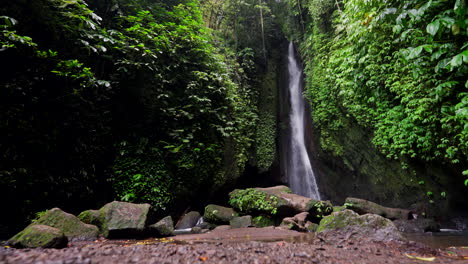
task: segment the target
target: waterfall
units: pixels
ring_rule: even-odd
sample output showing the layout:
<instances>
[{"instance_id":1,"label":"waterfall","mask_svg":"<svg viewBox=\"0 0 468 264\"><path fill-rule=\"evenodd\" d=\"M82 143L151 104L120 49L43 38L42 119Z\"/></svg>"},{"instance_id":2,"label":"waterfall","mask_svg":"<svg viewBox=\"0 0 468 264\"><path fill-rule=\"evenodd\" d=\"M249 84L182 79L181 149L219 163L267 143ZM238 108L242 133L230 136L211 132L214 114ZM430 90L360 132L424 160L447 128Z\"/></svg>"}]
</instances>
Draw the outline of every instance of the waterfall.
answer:
<instances>
[{"instance_id":1,"label":"waterfall","mask_svg":"<svg viewBox=\"0 0 468 264\"><path fill-rule=\"evenodd\" d=\"M290 41L288 52L288 59L289 81L288 85L290 96L290 104L291 108L289 114L289 123L290 127L289 136L289 145L287 163L287 175L290 187L294 193L316 199L320 199L320 195L318 189L315 177L305 145L304 128L304 123L305 101L302 92L302 69L296 60L293 43Z\"/></svg>"}]
</instances>

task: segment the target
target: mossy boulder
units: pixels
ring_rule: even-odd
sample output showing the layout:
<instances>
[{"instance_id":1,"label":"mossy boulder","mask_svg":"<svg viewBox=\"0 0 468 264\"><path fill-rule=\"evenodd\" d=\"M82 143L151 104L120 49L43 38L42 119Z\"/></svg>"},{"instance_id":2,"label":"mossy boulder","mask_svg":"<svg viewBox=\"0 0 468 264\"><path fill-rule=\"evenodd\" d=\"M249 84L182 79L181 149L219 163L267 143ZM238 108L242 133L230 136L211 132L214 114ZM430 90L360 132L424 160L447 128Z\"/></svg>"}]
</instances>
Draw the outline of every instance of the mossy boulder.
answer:
<instances>
[{"instance_id":1,"label":"mossy boulder","mask_svg":"<svg viewBox=\"0 0 468 264\"><path fill-rule=\"evenodd\" d=\"M80 219L73 215L65 212L58 208L54 208L49 210L33 223L39 225L45 225L56 228L60 229L65 235L70 240L94 240L98 237L99 233L98 227L94 225L87 224L83 223Z\"/></svg>"},{"instance_id":2,"label":"mossy boulder","mask_svg":"<svg viewBox=\"0 0 468 264\"><path fill-rule=\"evenodd\" d=\"M332 211L332 204L328 201L323 201L317 200L291 193L291 190L285 186L274 186L276 187L262 188L236 189L229 194L230 199L229 202L235 209L243 213L248 214L276 215L284 217L287 216L293 216L301 212L308 212L320 218L324 215L330 214Z\"/></svg>"},{"instance_id":3,"label":"mossy boulder","mask_svg":"<svg viewBox=\"0 0 468 264\"><path fill-rule=\"evenodd\" d=\"M100 218L101 214L100 214L99 210L88 210L81 212L77 217L83 222L87 224L96 225L94 226L100 227L102 223L100 222Z\"/></svg>"},{"instance_id":4,"label":"mossy boulder","mask_svg":"<svg viewBox=\"0 0 468 264\"><path fill-rule=\"evenodd\" d=\"M250 226L252 226L252 216L248 215L245 216L235 217L234 218L230 220L230 224L231 228L246 228Z\"/></svg>"},{"instance_id":5,"label":"mossy boulder","mask_svg":"<svg viewBox=\"0 0 468 264\"><path fill-rule=\"evenodd\" d=\"M183 229L190 228L194 227L197 223L201 216L201 215L199 212L195 211L190 211L181 218L178 222L175 227L175 229Z\"/></svg>"},{"instance_id":6,"label":"mossy boulder","mask_svg":"<svg viewBox=\"0 0 468 264\"><path fill-rule=\"evenodd\" d=\"M380 205L373 202L362 199L349 197L345 201L346 207L360 214L368 214L366 213L376 214L392 220L399 219L407 220L411 218L411 214L410 210L403 209L397 208L391 208Z\"/></svg>"},{"instance_id":7,"label":"mossy boulder","mask_svg":"<svg viewBox=\"0 0 468 264\"><path fill-rule=\"evenodd\" d=\"M100 222L101 224L100 229L103 235L107 238L120 238L140 236L144 235L145 228L150 220L150 204L135 204L131 203L114 201L105 205L99 210L100 214Z\"/></svg>"},{"instance_id":8,"label":"mossy boulder","mask_svg":"<svg viewBox=\"0 0 468 264\"><path fill-rule=\"evenodd\" d=\"M376 214L370 214L360 215L353 211L346 209L346 210L335 212L328 216L326 216L321 220L317 230L317 232L329 233L333 236L341 234L348 238L352 236L363 237L375 241L400 240L404 239L392 221Z\"/></svg>"},{"instance_id":9,"label":"mossy boulder","mask_svg":"<svg viewBox=\"0 0 468 264\"><path fill-rule=\"evenodd\" d=\"M264 216L260 215L262 216L256 216L252 218L252 224L253 226L261 228L261 227L274 226L275 224L275 220L270 217Z\"/></svg>"},{"instance_id":10,"label":"mossy boulder","mask_svg":"<svg viewBox=\"0 0 468 264\"><path fill-rule=\"evenodd\" d=\"M21 248L63 248L67 246L68 240L64 233L60 229L44 225L33 224L27 227L22 231L17 234L8 241L8 244L14 247Z\"/></svg>"},{"instance_id":11,"label":"mossy boulder","mask_svg":"<svg viewBox=\"0 0 468 264\"><path fill-rule=\"evenodd\" d=\"M210 204L205 207L204 218L207 221L211 223L220 224L228 224L236 215L235 211L231 208L221 206L212 204Z\"/></svg>"},{"instance_id":12,"label":"mossy boulder","mask_svg":"<svg viewBox=\"0 0 468 264\"><path fill-rule=\"evenodd\" d=\"M161 220L154 224L149 226L148 228L149 228L151 234L157 236L172 236L174 233L174 226L173 221L171 216L168 216L161 219Z\"/></svg>"}]
</instances>

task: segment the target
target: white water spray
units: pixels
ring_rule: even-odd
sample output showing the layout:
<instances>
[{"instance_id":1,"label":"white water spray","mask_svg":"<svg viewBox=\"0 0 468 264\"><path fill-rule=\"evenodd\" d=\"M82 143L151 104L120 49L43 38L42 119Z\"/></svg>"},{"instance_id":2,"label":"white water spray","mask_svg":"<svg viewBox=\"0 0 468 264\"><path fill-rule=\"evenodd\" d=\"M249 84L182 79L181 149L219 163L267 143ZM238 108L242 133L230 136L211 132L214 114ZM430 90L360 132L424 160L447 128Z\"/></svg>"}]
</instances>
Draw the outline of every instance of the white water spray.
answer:
<instances>
[{"instance_id":1,"label":"white water spray","mask_svg":"<svg viewBox=\"0 0 468 264\"><path fill-rule=\"evenodd\" d=\"M289 87L290 97L290 103L291 107L289 115L290 123L290 130L289 151L287 171L289 184L294 193L319 200L320 196L315 177L305 145L304 128L304 118L305 104L302 92L302 84L301 80L302 76L302 70L295 57L293 42L290 42L288 52Z\"/></svg>"}]
</instances>

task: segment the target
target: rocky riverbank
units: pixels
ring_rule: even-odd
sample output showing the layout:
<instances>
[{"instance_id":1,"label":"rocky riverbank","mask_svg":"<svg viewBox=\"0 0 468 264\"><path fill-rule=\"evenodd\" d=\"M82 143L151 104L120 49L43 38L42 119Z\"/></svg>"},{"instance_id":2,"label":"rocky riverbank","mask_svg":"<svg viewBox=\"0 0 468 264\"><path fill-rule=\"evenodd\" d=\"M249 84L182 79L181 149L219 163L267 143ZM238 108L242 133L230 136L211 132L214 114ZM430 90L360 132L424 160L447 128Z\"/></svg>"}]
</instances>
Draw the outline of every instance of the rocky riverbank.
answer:
<instances>
[{"instance_id":1,"label":"rocky riverbank","mask_svg":"<svg viewBox=\"0 0 468 264\"><path fill-rule=\"evenodd\" d=\"M397 241L381 242L374 242L361 237L359 239L347 238L338 233L325 235L305 234L294 231L281 230L272 228L243 228L226 231L215 231L205 234L177 236L169 238L142 240L108 240L102 239L91 242L72 242L64 249L26 249L0 248L0 263L40 263L44 264L101 263L238 263L365 263L374 264L393 263L466 263L462 255L468 255L468 249L435 250L414 242ZM433 260L428 262L420 259ZM449 252L454 252L450 257Z\"/></svg>"}]
</instances>

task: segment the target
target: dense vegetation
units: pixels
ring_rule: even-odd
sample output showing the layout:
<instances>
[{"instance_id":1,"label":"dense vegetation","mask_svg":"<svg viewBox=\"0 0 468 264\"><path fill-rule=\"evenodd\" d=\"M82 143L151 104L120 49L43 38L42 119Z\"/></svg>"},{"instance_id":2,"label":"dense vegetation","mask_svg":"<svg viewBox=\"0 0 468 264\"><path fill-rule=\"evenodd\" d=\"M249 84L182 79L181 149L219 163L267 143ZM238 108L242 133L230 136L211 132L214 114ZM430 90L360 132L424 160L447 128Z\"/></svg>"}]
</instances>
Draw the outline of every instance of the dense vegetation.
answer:
<instances>
[{"instance_id":1,"label":"dense vegetation","mask_svg":"<svg viewBox=\"0 0 468 264\"><path fill-rule=\"evenodd\" d=\"M277 131L287 125L277 121L278 83L284 66L280 64L286 36L299 43L305 66L307 87L305 93L311 104L314 125L319 129L322 149L339 156L344 153L339 137L348 122L355 122L372 135L374 145L389 158L400 160L404 168L410 160L456 164L466 175L468 148L468 83L467 10L465 1L283 0L116 0L96 1L74 0L5 0L0 11L0 190L8 200L6 211L12 216L0 220L0 235L13 232L37 211L57 206L75 213L83 209L95 208L112 199L134 202L148 202L161 213L181 212L191 203L202 203L217 191L230 186L250 167L261 173L270 170L277 159ZM245 197L239 197L235 202L242 203Z\"/></svg>"},{"instance_id":2,"label":"dense vegetation","mask_svg":"<svg viewBox=\"0 0 468 264\"><path fill-rule=\"evenodd\" d=\"M400 160L404 168L409 160L435 161L465 168L464 174L468 176L467 164L468 150L468 49L467 32L468 28L467 9L465 1L380 1L348 0L344 1L290 0L289 5L296 18L294 22L297 28L304 28L305 32L293 36L301 42L301 50L305 60L307 80L306 94L311 103L314 124L320 129L321 146L339 156L343 151L338 139L347 122L353 120L370 131L373 137L373 142L388 158Z\"/></svg>"},{"instance_id":3,"label":"dense vegetation","mask_svg":"<svg viewBox=\"0 0 468 264\"><path fill-rule=\"evenodd\" d=\"M252 49L239 49L220 38L204 25L200 4L196 1L143 1L121 0L89 2L81 1L55 0L15 1L6 2L0 9L2 75L0 79L0 176L2 192L11 202L8 209L14 217L3 219L5 225L13 225L33 212L55 206L61 206L76 211L114 198L134 202L149 202L157 209L165 210L170 205L185 204L196 194L207 197L222 185L231 182L243 172L255 133L256 109L255 93L251 91L256 72L255 53Z\"/></svg>"}]
</instances>

